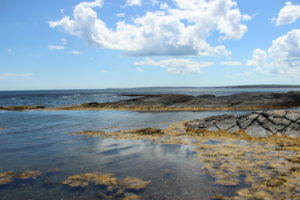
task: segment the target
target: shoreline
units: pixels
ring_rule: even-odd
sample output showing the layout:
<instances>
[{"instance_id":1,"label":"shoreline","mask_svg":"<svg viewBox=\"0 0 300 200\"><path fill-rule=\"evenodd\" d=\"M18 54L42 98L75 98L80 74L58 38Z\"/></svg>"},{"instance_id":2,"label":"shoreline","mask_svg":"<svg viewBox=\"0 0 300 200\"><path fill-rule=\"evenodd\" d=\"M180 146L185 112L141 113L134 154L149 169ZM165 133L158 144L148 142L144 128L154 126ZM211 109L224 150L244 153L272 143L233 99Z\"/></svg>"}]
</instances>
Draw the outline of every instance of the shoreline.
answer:
<instances>
[{"instance_id":1,"label":"shoreline","mask_svg":"<svg viewBox=\"0 0 300 200\"><path fill-rule=\"evenodd\" d=\"M300 92L276 93L254 93L243 93L225 96L205 95L196 96L177 94L161 94L153 95L149 94L145 95L137 94L125 94L121 96L133 97L132 99L126 100L122 100L115 102L108 102L104 103L92 102L75 105L71 105L56 107L49 107L41 105L0 106L0 110L24 111L29 110L47 110L51 111L62 110L118 110L141 111L221 111L234 110L238 111L249 110L259 110L282 109L300 108Z\"/></svg>"},{"instance_id":2,"label":"shoreline","mask_svg":"<svg viewBox=\"0 0 300 200\"><path fill-rule=\"evenodd\" d=\"M300 107L300 106L257 106L249 107L251 106L239 107L175 107L153 106L113 106L109 105L105 106L98 106L88 107L77 105L75 106L56 107L34 106L8 106L0 107L0 110L7 111L60 111L77 110L75 111L81 110L85 111L84 110L88 111L89 110L93 111L98 110L109 110L132 111L143 112L145 111L150 112L179 111L249 111L266 110L289 109L299 109Z\"/></svg>"},{"instance_id":3,"label":"shoreline","mask_svg":"<svg viewBox=\"0 0 300 200\"><path fill-rule=\"evenodd\" d=\"M300 137L288 137L287 135L279 133L261 137L249 135L247 128L230 132L230 130L212 130L209 123L216 124L216 117L210 117L206 119L185 121L174 123L163 129L155 128L145 128L114 131L84 130L78 132L68 133L74 135L79 135L91 137L111 138L117 140L148 140L157 144L173 144L188 145L193 147L196 156L202 164L204 172L214 178L214 184L226 187L235 187L239 185L244 184L242 188L236 191L234 196L215 195L215 199L231 200L232 199L295 199L299 196L300 178ZM300 124L300 112L272 113L266 111L261 116L267 115L276 117L278 113L288 117ZM245 114L242 121L247 122L243 119L251 119L257 113ZM228 124L228 116L223 115L222 120L218 122L223 122L223 127ZM204 128L203 124L208 126ZM259 120L259 115L256 119Z\"/></svg>"}]
</instances>

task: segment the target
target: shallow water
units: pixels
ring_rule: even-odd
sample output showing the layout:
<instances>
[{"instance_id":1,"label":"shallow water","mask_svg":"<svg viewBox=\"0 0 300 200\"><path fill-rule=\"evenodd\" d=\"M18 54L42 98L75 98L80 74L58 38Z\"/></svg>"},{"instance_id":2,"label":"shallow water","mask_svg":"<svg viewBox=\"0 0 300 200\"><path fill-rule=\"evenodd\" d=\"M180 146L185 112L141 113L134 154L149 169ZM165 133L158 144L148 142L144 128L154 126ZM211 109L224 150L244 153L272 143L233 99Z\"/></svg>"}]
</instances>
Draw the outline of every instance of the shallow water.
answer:
<instances>
[{"instance_id":1,"label":"shallow water","mask_svg":"<svg viewBox=\"0 0 300 200\"><path fill-rule=\"evenodd\" d=\"M218 96L222 96L229 95L246 92L279 92L300 91L300 88L213 88L208 88L142 88L120 89L110 89L88 90L55 90L33 91L0 91L0 106L27 105L37 105L54 106L71 105L89 102L111 102L133 98L132 97L120 96L122 94L183 94L196 96L200 95L209 94Z\"/></svg>"},{"instance_id":2,"label":"shallow water","mask_svg":"<svg viewBox=\"0 0 300 200\"><path fill-rule=\"evenodd\" d=\"M149 141L120 140L97 138L91 138L80 135L72 135L68 133L84 130L117 130L150 127L165 127L172 123L183 120L188 120L223 114L234 114L239 115L246 112L229 111L199 112L145 112L111 111L26 111L22 112L6 111L0 111L0 172L12 170L18 172L29 170L40 170L43 175L36 180L18 181L0 187L0 200L53 199L99 199L99 188L92 186L82 190L72 189L62 185L62 181L71 175L92 172L113 173L118 179L130 176L152 181L147 188L139 193L145 199L165 200L184 199L199 199L204 200L209 199L215 194L231 195L242 186L228 187L214 184L213 178L205 174L201 169L202 164L196 157L193 147L181 145L155 144ZM126 93L178 93L195 95L206 94L225 95L249 91L251 89L210 89L185 89L163 90L158 92L154 89L145 91L139 90L124 90L50 91L0 92L0 106L15 105L41 105L56 106L95 101L101 102L116 101L126 97L121 97L117 94ZM286 92L295 89L271 89L267 91ZM60 173L48 173L47 171L53 168L60 168ZM207 144L219 144L214 140L208 140ZM253 89L250 91L265 91L262 89Z\"/></svg>"},{"instance_id":3,"label":"shallow water","mask_svg":"<svg viewBox=\"0 0 300 200\"><path fill-rule=\"evenodd\" d=\"M72 191L60 183L68 176L81 173L94 172L113 173L119 178L130 176L153 181L141 194L146 199L200 199L209 199L214 193L232 193L235 188L228 189L213 185L212 178L202 173L201 164L195 155L191 147L179 145L155 144L149 141L118 140L86 137L67 134L74 131L87 130L95 130L103 128L120 129L147 127L163 127L178 120L200 118L230 112L159 112L155 113L139 112L115 111L34 111L16 112L0 111L0 126L7 129L0 131L0 172L12 170L18 172L29 170L38 170L42 171L42 176L36 180L25 184L15 183L0 187L0 199L96 199L97 188L91 187L82 191L78 190ZM52 168L60 168L62 172L52 176L47 176L47 170Z\"/></svg>"}]
</instances>

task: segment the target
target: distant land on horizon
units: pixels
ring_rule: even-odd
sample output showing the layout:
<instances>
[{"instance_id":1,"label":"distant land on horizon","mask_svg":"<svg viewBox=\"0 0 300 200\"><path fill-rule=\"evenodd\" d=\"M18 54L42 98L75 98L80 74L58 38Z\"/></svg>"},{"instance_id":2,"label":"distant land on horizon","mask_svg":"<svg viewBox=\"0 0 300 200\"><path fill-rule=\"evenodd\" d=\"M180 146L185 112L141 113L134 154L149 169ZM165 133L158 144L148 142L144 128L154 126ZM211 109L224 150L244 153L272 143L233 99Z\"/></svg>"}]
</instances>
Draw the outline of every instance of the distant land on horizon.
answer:
<instances>
[{"instance_id":1,"label":"distant land on horizon","mask_svg":"<svg viewBox=\"0 0 300 200\"><path fill-rule=\"evenodd\" d=\"M198 86L200 87L194 86L186 86L180 87L174 86L176 87L169 86L165 86L145 87L141 87L123 88L107 88L103 90L118 89L139 89L162 88L300 88L300 85L277 85L269 84L271 85L265 84L267 85L261 84L262 85L257 84L259 85L243 85L225 86L202 86L204 87Z\"/></svg>"},{"instance_id":2,"label":"distant land on horizon","mask_svg":"<svg viewBox=\"0 0 300 200\"><path fill-rule=\"evenodd\" d=\"M164 86L144 87L139 87L119 88L114 88L90 89L48 89L28 90L0 90L0 92L7 92L34 91L69 91L76 90L80 91L89 90L103 90L101 91L110 90L132 90L132 89L136 90L155 89L187 89L206 88L238 88L236 89L243 88L300 88L300 85L275 85L271 84L269 85L259 84L257 85L244 85L224 86L181 86L183 87L177 86Z\"/></svg>"}]
</instances>

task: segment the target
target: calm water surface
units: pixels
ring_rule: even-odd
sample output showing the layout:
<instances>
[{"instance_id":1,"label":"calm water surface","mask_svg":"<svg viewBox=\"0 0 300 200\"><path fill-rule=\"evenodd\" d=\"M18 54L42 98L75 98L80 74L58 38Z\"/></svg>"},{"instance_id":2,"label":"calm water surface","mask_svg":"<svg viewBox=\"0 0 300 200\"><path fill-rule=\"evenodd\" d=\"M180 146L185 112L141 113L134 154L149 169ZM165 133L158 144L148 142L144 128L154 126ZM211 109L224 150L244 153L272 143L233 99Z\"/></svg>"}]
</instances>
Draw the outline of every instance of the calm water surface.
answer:
<instances>
[{"instance_id":1,"label":"calm water surface","mask_svg":"<svg viewBox=\"0 0 300 200\"><path fill-rule=\"evenodd\" d=\"M0 187L0 200L25 200L29 199L36 200L45 199L70 200L97 199L98 188L90 187L83 190L71 190L60 183L67 177L74 174L93 172L113 173L119 178L130 176L153 181L146 189L140 193L143 199L164 200L185 199L190 200L199 199L204 200L209 199L215 194L232 194L241 187L224 187L213 184L213 179L201 171L201 163L196 157L191 146L159 144L155 144L149 141L120 140L97 138L91 138L80 135L71 135L67 133L83 130L99 130L103 128L114 129L126 129L148 127L164 127L173 122L229 113L240 115L244 112L139 112L117 111L30 111L20 112L0 111L0 128L6 128L0 132L0 172L12 170L16 172L21 172L27 170L40 170L43 174L36 181L16 182ZM49 105L53 106L94 101L102 102L109 101L115 101L125 98L118 95L121 91L107 93L90 91L57 91L19 92L0 92L0 106L28 104L37 105ZM181 91L181 93L197 95L207 93L214 94L237 93L237 91L221 91L217 90L205 91ZM52 174L46 172L52 168L59 168L62 172ZM180 93L180 91L169 91L169 93ZM168 93L164 91L160 93Z\"/></svg>"}]
</instances>

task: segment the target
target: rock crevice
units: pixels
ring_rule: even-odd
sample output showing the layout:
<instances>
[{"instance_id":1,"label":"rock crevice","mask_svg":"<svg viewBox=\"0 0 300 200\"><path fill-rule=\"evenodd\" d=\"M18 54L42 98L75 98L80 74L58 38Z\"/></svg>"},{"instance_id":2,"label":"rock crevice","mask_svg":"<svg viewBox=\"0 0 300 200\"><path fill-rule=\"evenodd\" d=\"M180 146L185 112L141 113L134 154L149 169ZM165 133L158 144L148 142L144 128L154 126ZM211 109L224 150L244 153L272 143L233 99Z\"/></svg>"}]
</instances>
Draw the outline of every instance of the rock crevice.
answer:
<instances>
[{"instance_id":1,"label":"rock crevice","mask_svg":"<svg viewBox=\"0 0 300 200\"><path fill-rule=\"evenodd\" d=\"M202 129L211 131L215 131L222 130L232 133L237 132L241 130L245 131L249 136L266 137L270 136L274 134L282 135L284 134L290 137L300 137L300 112L288 110L274 110L272 111L258 111L243 115L239 116L229 115L228 114L200 119L192 120L185 123L186 128L193 129Z\"/></svg>"}]
</instances>

